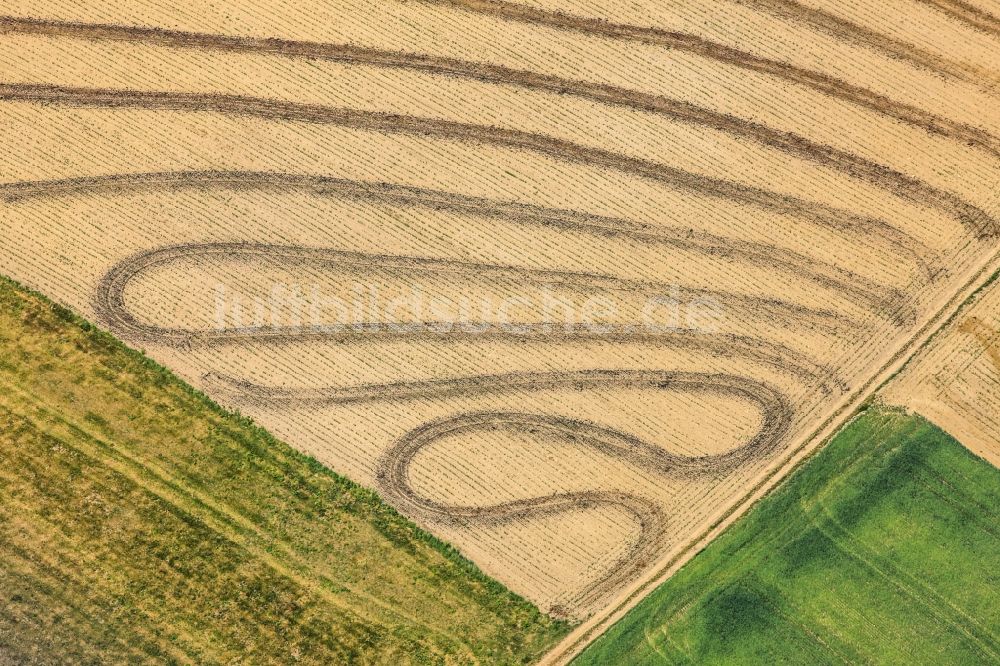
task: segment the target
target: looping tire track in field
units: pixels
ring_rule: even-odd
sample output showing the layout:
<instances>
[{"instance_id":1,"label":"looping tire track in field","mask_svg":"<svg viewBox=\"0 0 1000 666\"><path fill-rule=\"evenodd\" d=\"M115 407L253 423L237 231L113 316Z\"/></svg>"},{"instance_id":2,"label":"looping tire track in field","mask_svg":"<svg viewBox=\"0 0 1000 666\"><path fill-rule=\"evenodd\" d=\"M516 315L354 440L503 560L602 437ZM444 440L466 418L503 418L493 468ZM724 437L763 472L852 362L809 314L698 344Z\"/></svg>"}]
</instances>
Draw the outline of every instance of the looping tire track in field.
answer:
<instances>
[{"instance_id":1,"label":"looping tire track in field","mask_svg":"<svg viewBox=\"0 0 1000 666\"><path fill-rule=\"evenodd\" d=\"M408 515L460 525L472 521L494 524L551 515L602 505L615 506L634 516L640 528L640 537L608 571L567 603L578 608L590 607L641 572L662 548L667 523L661 509L651 500L618 491L584 491L478 507L454 507L420 497L407 483L409 466L417 453L443 435L484 428L511 431L546 431L647 471L684 478L726 473L779 446L790 425L793 411L786 397L765 384L732 375L661 371L599 370L589 371L474 376L458 379L357 386L348 388L296 389L270 388L219 375L208 375L205 379L241 393L241 399L259 405L321 403L333 404L437 398L501 392L537 391L565 387L581 390L592 388L643 388L696 392L739 397L760 407L763 425L747 444L721 455L679 456L627 434L583 421L540 414L487 412L470 413L425 425L409 433L393 447L380 464L376 479L387 498ZM297 263L331 259L331 252L309 248L217 243L156 249L115 266L102 281L95 300L99 321L123 337L176 342L177 330L141 324L127 309L123 296L128 282L147 268L191 256L273 253ZM240 332L240 337L262 337L278 341L296 337L296 332L279 328ZM379 257L406 271L414 268L407 257ZM371 261L370 255L333 252L340 261ZM674 336L674 342L685 339L699 349L713 343L693 336ZM730 339L713 341L730 354L740 355ZM203 341L217 335L231 337L231 333L204 333ZM758 346L745 351L752 358L762 353ZM417 267L427 267L426 261L418 261ZM780 365L788 371L785 358Z\"/></svg>"},{"instance_id":2,"label":"looping tire track in field","mask_svg":"<svg viewBox=\"0 0 1000 666\"><path fill-rule=\"evenodd\" d=\"M558 390L628 389L679 390L694 393L734 396L752 402L760 408L764 424L750 442L725 454L696 457L670 455L658 447L622 433L616 435L619 442L630 442L629 448L643 452L639 458L625 456L629 461L646 469L656 469L660 474L685 475L729 471L751 457L767 452L784 431L793 411L786 398L778 391L761 382L730 374L653 370L596 369L575 371L518 372L494 375L476 375L460 378L368 384L337 388L285 388L260 386L243 380L216 373L206 374L204 379L227 386L241 394L244 401L262 404L277 402L284 405L320 402L339 405L464 397ZM615 452L616 446L600 445L600 449L609 455Z\"/></svg>"},{"instance_id":3,"label":"looping tire track in field","mask_svg":"<svg viewBox=\"0 0 1000 666\"><path fill-rule=\"evenodd\" d=\"M662 511L653 501L629 493L613 491L583 491L481 507L454 507L438 504L417 495L406 482L410 461L422 449L447 432L483 428L510 430L544 430L650 472L685 478L724 473L779 446L790 425L793 410L784 396L766 385L742 377L697 373L615 370L552 373L522 373L443 380L317 389L285 389L257 386L245 381L217 375L205 377L240 393L242 399L259 405L315 403L341 404L403 400L570 387L574 389L636 387L734 396L758 404L763 418L761 429L748 443L726 454L697 457L675 455L627 434L582 421L537 414L497 413L471 413L423 426L405 436L380 463L377 479L388 500L412 516L458 524L471 521L498 523L557 514L595 506L613 505L635 517L641 532L635 543L599 578L568 602L573 608L588 608L640 573L659 553L666 535L666 521ZM123 337L175 341L176 331L139 323L127 310L123 296L127 283L146 268L204 252L226 256L238 251L271 252L275 247L220 244L171 247L146 253L116 266L103 281L94 302L101 322ZM740 356L731 338L673 334L665 341L680 346L683 340L697 348L716 346L716 351ZM330 252L292 247L294 262L308 261L314 251L327 260ZM263 338L278 341L295 337L295 331L264 329ZM743 354L758 361L766 342L750 342ZM336 253L339 259L371 260L355 253ZM785 370L792 370L786 357L773 360ZM240 335L255 338L262 331L249 329ZM412 269L403 260L398 266ZM291 251L286 247L277 247L279 252Z\"/></svg>"},{"instance_id":4,"label":"looping tire track in field","mask_svg":"<svg viewBox=\"0 0 1000 666\"><path fill-rule=\"evenodd\" d=\"M114 109L129 108L148 110L203 112L285 121L334 125L364 131L436 138L534 153L562 161L609 169L696 194L725 200L833 228L861 227L892 242L906 242L908 234L882 220L820 203L728 180L695 173L649 160L528 131L432 118L228 94L130 90L35 84L6 84L0 84L0 100ZM945 212L982 239L996 236L1000 225L988 212L949 193L938 192L934 197L921 199L927 205Z\"/></svg>"},{"instance_id":5,"label":"looping tire track in field","mask_svg":"<svg viewBox=\"0 0 1000 666\"><path fill-rule=\"evenodd\" d=\"M785 272L852 296L874 313L905 327L916 319L916 313L902 290L884 286L839 266L788 249L740 239L723 237L689 228L666 227L614 217L469 196L442 191L381 182L370 182L321 176L269 171L175 171L141 173L0 184L0 199L10 204L32 199L45 199L93 194L112 196L148 191L191 189L230 189L243 192L255 189L298 190L315 195L455 212L488 219L498 219L519 224L555 227L600 237L625 238L652 246L662 245ZM930 249L914 241L903 245L892 245L894 251L907 255L923 278L931 279L935 269L921 256Z\"/></svg>"},{"instance_id":6,"label":"looping tire track in field","mask_svg":"<svg viewBox=\"0 0 1000 666\"><path fill-rule=\"evenodd\" d=\"M604 370L569 373L542 373L491 378L498 390L540 390L564 383L577 388L645 388L735 397L754 403L760 411L763 421L757 433L744 445L723 454L700 456L676 455L634 436L586 421L550 415L513 412L479 412L465 413L427 423L407 433L384 455L378 467L377 478L381 492L400 510L428 521L439 521L462 526L472 523L494 525L604 505L616 506L632 514L640 525L640 535L625 554L571 602L584 608L616 590L640 573L662 548L666 533L666 519L656 504L632 494L614 491L568 492L483 506L463 506L443 503L420 495L410 484L410 468L415 457L442 437L483 430L542 435L596 451L629 466L669 477L693 478L728 472L776 448L786 435L792 418L792 408L783 395L765 384L730 375L678 372ZM534 380L540 381L539 387L531 386Z\"/></svg>"},{"instance_id":7,"label":"looping tire track in field","mask_svg":"<svg viewBox=\"0 0 1000 666\"><path fill-rule=\"evenodd\" d=\"M181 348L234 343L256 339L279 343L318 338L342 344L390 338L454 340L458 339L536 341L569 343L593 340L612 343L663 346L706 351L725 357L742 357L776 368L805 380L821 380L824 392L842 390L832 372L780 343L730 334L712 334L686 329L657 330L636 326L627 331L617 326L608 331L564 327L550 323L514 323L485 330L456 330L445 322L428 321L389 326L357 321L345 326L258 326L218 329L171 328L142 322L127 307L124 295L130 283L151 268L183 260L211 258L254 260L266 259L298 266L314 265L363 270L374 267L390 268L407 277L416 271L503 277L515 283L556 284L589 289L641 289L645 294L673 286L631 281L595 274L548 271L435 259L375 255L307 247L238 242L181 244L147 251L126 259L111 268L100 281L93 304L98 321L124 339L132 341L148 341ZM713 292L711 296L751 316L762 316L773 322L776 317L791 327L797 325L805 314L796 307L754 298ZM686 290L688 298L706 297L706 292ZM813 316L825 317L823 310Z\"/></svg>"},{"instance_id":8,"label":"looping tire track in field","mask_svg":"<svg viewBox=\"0 0 1000 666\"><path fill-rule=\"evenodd\" d=\"M586 608L637 575L661 550L667 522L657 504L632 494L613 491L589 491L565 493L486 506L455 506L441 503L418 495L409 483L409 468L416 455L442 436L483 429L533 433L546 432L576 445L588 447L631 466L666 476L687 478L726 473L778 447L792 420L792 408L783 395L765 384L730 375L660 371L592 370L575 372L521 373L432 381L365 385L347 388L307 389L283 389L255 386L244 381L216 375L208 379L234 387L252 401L263 403L276 399L288 403L323 401L337 404L422 399L558 389L633 388L688 391L739 397L759 406L763 424L749 442L727 453L700 457L675 455L633 436L583 421L538 414L502 412L473 412L428 423L406 434L381 460L377 475L381 492L401 510L425 520L462 525L475 522L494 525L604 505L615 506L633 515L640 526L640 536L622 557L599 578L568 603Z\"/></svg>"},{"instance_id":9,"label":"looping tire track in field","mask_svg":"<svg viewBox=\"0 0 1000 666\"><path fill-rule=\"evenodd\" d=\"M597 386L652 386L649 371L603 370L585 370L569 372L523 372L489 375L477 375L458 378L356 385L351 387L292 388L259 385L246 380L215 372L204 374L203 380L230 393L242 404L292 406L315 404L324 405L345 405L370 402L397 402L430 398L464 397L519 392L564 389L583 390ZM663 381L682 377L685 373L662 371L653 373ZM725 375L733 385L743 382L745 388L758 384L751 380Z\"/></svg>"},{"instance_id":10,"label":"looping tire track in field","mask_svg":"<svg viewBox=\"0 0 1000 666\"><path fill-rule=\"evenodd\" d=\"M872 184L906 200L941 210L966 224L983 218L983 212L954 195L892 169L849 152L813 142L805 137L685 102L626 88L563 78L486 63L401 52L383 51L347 45L268 39L244 38L147 28L43 22L0 18L0 26L13 32L182 47L229 52L261 53L326 60L384 68L410 70L578 97L599 103L653 113L681 122L725 132L739 139L751 141L824 166ZM988 236L995 235L998 226L991 219L978 233Z\"/></svg>"}]
</instances>

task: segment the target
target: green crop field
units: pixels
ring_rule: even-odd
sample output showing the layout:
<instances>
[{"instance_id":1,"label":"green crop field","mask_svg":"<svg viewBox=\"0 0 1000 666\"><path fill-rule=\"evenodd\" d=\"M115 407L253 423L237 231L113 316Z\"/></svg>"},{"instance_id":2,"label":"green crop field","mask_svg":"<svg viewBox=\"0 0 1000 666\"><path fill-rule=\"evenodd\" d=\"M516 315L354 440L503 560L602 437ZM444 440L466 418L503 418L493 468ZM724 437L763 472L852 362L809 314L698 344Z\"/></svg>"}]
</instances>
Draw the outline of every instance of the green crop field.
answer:
<instances>
[{"instance_id":1,"label":"green crop field","mask_svg":"<svg viewBox=\"0 0 1000 666\"><path fill-rule=\"evenodd\" d=\"M726 664L825 663L975 664L1000 663L1000 471L976 458L941 430L922 419L874 407L853 422L790 479L616 624L573 663L580 665L668 663Z\"/></svg>"},{"instance_id":2,"label":"green crop field","mask_svg":"<svg viewBox=\"0 0 1000 666\"><path fill-rule=\"evenodd\" d=\"M269 663L292 664L384 663L521 663L534 659L568 630L492 581L443 544L424 534L369 492L329 472L241 418L225 412L150 361L33 294L0 279L0 663Z\"/></svg>"}]
</instances>

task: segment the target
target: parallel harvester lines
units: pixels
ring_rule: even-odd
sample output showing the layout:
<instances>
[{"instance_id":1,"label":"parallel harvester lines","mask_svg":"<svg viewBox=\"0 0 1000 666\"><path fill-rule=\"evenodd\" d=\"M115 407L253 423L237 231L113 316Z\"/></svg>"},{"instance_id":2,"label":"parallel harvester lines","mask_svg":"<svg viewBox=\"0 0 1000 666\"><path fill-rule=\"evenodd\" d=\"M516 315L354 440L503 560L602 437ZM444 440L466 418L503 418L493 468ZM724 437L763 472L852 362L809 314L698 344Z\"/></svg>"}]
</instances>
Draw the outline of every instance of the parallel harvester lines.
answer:
<instances>
[{"instance_id":1,"label":"parallel harvester lines","mask_svg":"<svg viewBox=\"0 0 1000 666\"><path fill-rule=\"evenodd\" d=\"M256 326L240 328L173 328L142 322L131 312L124 299L128 284L150 269L183 260L214 258L286 262L299 266L310 264L344 270L365 270L372 267L395 268L408 277L415 271L464 273L470 276L492 274L522 283L550 284L557 280L562 284L589 288L650 289L650 283L636 283L602 275L548 271L435 259L375 255L307 247L238 242L173 245L140 253L115 264L101 280L92 303L98 320L124 339L189 348L197 346L261 339L276 343L313 339L323 339L340 343L374 341L380 338L505 340L563 342L594 340L616 343L655 345L694 349L728 357L742 355L807 380L821 380L829 392L833 373L781 344L761 339L727 334L712 334L686 329L644 330L636 324L629 332L618 326L609 330L570 329L551 322L513 323L484 330L466 331L444 322L407 322L395 327L367 325L364 321L341 326ZM769 321L781 316L792 327L802 313L784 312L773 303L761 302L749 297L738 297L730 300L751 315L756 308L765 308Z\"/></svg>"},{"instance_id":2,"label":"parallel harvester lines","mask_svg":"<svg viewBox=\"0 0 1000 666\"><path fill-rule=\"evenodd\" d=\"M559 416L516 412L473 412L452 416L424 424L403 436L381 459L377 474L379 486L385 496L402 510L427 520L465 525L472 521L491 525L584 509L600 505L616 506L632 514L640 525L640 536L619 560L572 601L584 607L618 589L647 567L663 545L666 523L657 505L629 493L614 491L567 492L482 506L456 506L421 496L411 485L409 471L415 456L441 438L477 431L501 431L541 436L591 449L627 465L663 476L689 478L726 473L780 446L791 425L793 409L782 394L765 384L733 375L658 371L599 370L580 372L498 376L492 380L499 390L542 390L567 383L580 390L599 388L642 388L735 397L758 406L763 424L745 445L721 454L698 456L677 455L634 436L586 421Z\"/></svg>"},{"instance_id":3,"label":"parallel harvester lines","mask_svg":"<svg viewBox=\"0 0 1000 666\"><path fill-rule=\"evenodd\" d=\"M367 131L425 137L531 152L557 160L610 169L700 195L727 200L779 214L791 216L826 226L841 227L846 223L894 238L905 234L885 221L824 204L728 180L695 173L650 160L528 131L403 114L379 112L240 95L99 88L35 84L8 84L0 84L0 100L84 107L200 112L262 118L267 120L327 124ZM980 238L994 238L1000 225L988 212L949 193L940 192L933 200L922 199L926 205L937 208L950 215Z\"/></svg>"},{"instance_id":4,"label":"parallel harvester lines","mask_svg":"<svg viewBox=\"0 0 1000 666\"><path fill-rule=\"evenodd\" d=\"M824 73L802 68L780 61L769 59L694 35L656 28L616 23L602 19L577 16L540 9L502 0L422 0L428 3L456 7L464 10L531 25L538 25L589 36L618 39L659 46L693 54L744 69L769 75L810 88L830 97L851 103L924 130L1000 156L1000 140L977 126L957 122L908 104L902 103L865 88Z\"/></svg>"},{"instance_id":5,"label":"parallel harvester lines","mask_svg":"<svg viewBox=\"0 0 1000 666\"><path fill-rule=\"evenodd\" d=\"M97 194L111 196L162 190L228 188L240 192L255 189L299 190L317 196L337 197L409 207L442 210L527 225L549 226L609 238L625 238L650 245L661 245L721 258L741 261L807 279L845 294L868 306L871 311L904 326L914 321L917 314L902 291L878 284L852 271L790 249L734 238L719 236L690 228L668 227L579 211L544 207L516 202L509 202L383 182L371 182L312 175L270 171L176 171L125 174L0 184L0 200L10 203L31 199L43 199ZM907 244L894 243L891 248L911 258L923 276L933 275L933 268L922 256L931 250L911 237Z\"/></svg>"},{"instance_id":6,"label":"parallel harvester lines","mask_svg":"<svg viewBox=\"0 0 1000 666\"><path fill-rule=\"evenodd\" d=\"M419 71L572 96L604 104L619 106L660 115L675 121L706 127L773 148L873 184L907 200L944 211L968 224L977 222L982 213L956 196L905 174L852 153L814 142L805 137L678 100L610 85L568 79L486 63L427 55L370 49L347 45L260 38L246 38L148 28L46 22L0 18L0 27L15 32L39 33L48 36L65 36L234 52L262 53L333 61L377 67ZM996 233L995 225L991 222L980 233Z\"/></svg>"}]
</instances>

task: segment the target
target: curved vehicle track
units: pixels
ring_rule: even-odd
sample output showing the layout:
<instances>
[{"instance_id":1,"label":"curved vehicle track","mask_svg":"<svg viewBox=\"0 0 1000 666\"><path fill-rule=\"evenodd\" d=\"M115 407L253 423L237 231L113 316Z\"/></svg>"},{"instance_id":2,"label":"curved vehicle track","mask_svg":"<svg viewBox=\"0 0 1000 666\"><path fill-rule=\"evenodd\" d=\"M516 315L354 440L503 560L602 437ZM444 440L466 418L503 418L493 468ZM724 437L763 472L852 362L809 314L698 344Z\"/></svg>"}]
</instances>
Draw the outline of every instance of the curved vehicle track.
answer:
<instances>
[{"instance_id":1,"label":"curved vehicle track","mask_svg":"<svg viewBox=\"0 0 1000 666\"><path fill-rule=\"evenodd\" d=\"M732 375L679 372L608 370L571 373L541 373L531 376L507 376L495 379L497 388L508 391L513 383L521 390L537 390L532 381L547 389L554 382L571 383L577 390L592 388L644 388L733 397L753 403L761 413L762 423L756 434L744 445L722 454L699 456L678 455L626 433L589 422L552 415L515 412L467 412L427 423L404 435L383 457L376 472L380 490L398 509L426 520L463 525L471 522L492 525L606 505L618 507L633 515L640 527L640 535L626 553L571 602L584 608L620 588L651 563L664 544L666 521L658 507L646 499L621 491L594 491L568 492L483 506L463 506L445 503L420 495L411 485L409 471L415 457L442 438L478 431L511 432L552 439L597 451L625 465L664 476L695 477L725 473L767 454L781 444L788 431L794 411L781 393L764 384Z\"/></svg>"},{"instance_id":2,"label":"curved vehicle track","mask_svg":"<svg viewBox=\"0 0 1000 666\"><path fill-rule=\"evenodd\" d=\"M171 328L141 321L129 308L124 295L130 283L152 268L184 260L203 260L211 258L278 261L296 266L311 265L336 269L363 270L374 267L388 268L407 276L419 271L451 275L488 276L518 283L553 284L590 290L623 290L656 295L672 285L624 280L597 274L546 271L436 259L366 254L308 247L245 243L199 243L170 246L144 252L120 262L106 273L95 293L93 306L99 322L124 339L187 348L255 339L278 343L310 339L323 339L340 344L390 338L457 340L534 340L565 343L590 340L700 350L727 357L745 358L780 370L807 381L819 381L825 391L842 390L832 372L782 344L757 338L682 329L648 330L637 324L631 330L615 327L607 331L577 327L570 330L551 323L512 323L483 330L468 331L454 328L454 322L434 321L414 322L392 327L374 326L375 322L357 322L344 326L255 326L239 328ZM792 327L803 318L827 319L827 312L798 311L798 306L714 292L722 302L750 316L764 317L773 322L776 318ZM689 291L685 294L692 299L705 296L703 292Z\"/></svg>"},{"instance_id":3,"label":"curved vehicle track","mask_svg":"<svg viewBox=\"0 0 1000 666\"><path fill-rule=\"evenodd\" d=\"M586 607L611 593L646 567L665 544L667 518L654 502L631 493L614 490L567 492L488 505L452 505L422 496L411 486L409 472L414 459L441 438L479 431L527 434L597 451L620 464L665 477L691 479L725 474L767 455L780 446L787 435L795 412L784 394L767 384L735 375L670 371L604 369L567 372L524 372L499 375L479 375L455 379L306 389L272 388L221 375L206 375L205 380L235 394L240 403L298 405L305 403L344 404L442 399L480 395L518 394L552 390L644 389L733 398L755 405L761 416L761 425L746 443L721 454L697 456L678 455L627 433L582 420L539 413L482 411L465 412L428 422L402 436L379 461L376 476L381 493L400 510L421 520L462 526L474 522L488 526L602 506L614 506L632 515L640 528L640 534L627 551L569 603Z\"/></svg>"},{"instance_id":4,"label":"curved vehicle track","mask_svg":"<svg viewBox=\"0 0 1000 666\"><path fill-rule=\"evenodd\" d=\"M367 385L342 388L292 389L266 387L220 375L205 376L206 381L236 393L240 400L258 407L310 403L343 404L536 391L567 387L580 391L598 388L641 388L732 397L755 404L762 415L762 426L746 444L720 455L680 456L623 432L579 420L543 414L512 412L471 412L427 423L402 437L379 462L376 478L385 497L402 511L424 520L463 524L473 521L491 525L605 505L615 506L633 516L640 528L640 536L624 555L567 603L582 608L601 600L644 569L662 548L666 532L666 518L655 502L628 492L598 490L564 493L485 506L450 506L419 496L408 483L408 471L414 457L441 437L479 430L540 434L596 450L623 464L657 474L690 479L706 475L722 475L769 453L781 444L791 425L793 409L785 396L769 386L747 378L716 374L662 371L594 370L590 371L482 375L458 379ZM378 265L406 275L422 271L466 272L522 282L537 280L592 289L649 289L658 286L599 275L532 270L410 257L379 256L312 248L242 243L211 243L173 246L145 252L113 267L102 281L94 302L99 321L125 339L189 346L255 339L279 342L318 336L342 342L351 332L334 333L289 327L212 330L173 329L143 323L130 312L123 296L129 283L148 269L184 259L214 257L277 260L299 266L309 264L354 269ZM776 347L769 359L763 350L774 343L748 341L741 349L731 337L672 332L661 336L646 336L664 345L701 349L764 362L802 378L816 371L805 365L796 368L791 350ZM562 342L570 338L539 327L528 336ZM371 340L370 332L355 338ZM409 335L393 331L387 336Z\"/></svg>"},{"instance_id":5,"label":"curved vehicle track","mask_svg":"<svg viewBox=\"0 0 1000 666\"><path fill-rule=\"evenodd\" d=\"M693 35L654 28L618 23L541 9L505 0L421 0L426 3L453 7L502 19L572 31L586 35L610 37L660 45L693 53L814 87L822 92L878 110L887 105L905 122L926 122L937 129L959 133L970 130L969 137L982 136L977 129L950 123L907 107L831 76L764 58ZM735 4L741 4L776 17L811 27L843 41L884 53L891 58L904 61L939 74L985 87L979 68L944 58L905 42L863 27L822 10L809 7L793 0L731 0ZM984 12L977 12L959 0L919 0L954 18L958 17L974 27L996 24L996 18Z\"/></svg>"},{"instance_id":6,"label":"curved vehicle track","mask_svg":"<svg viewBox=\"0 0 1000 666\"><path fill-rule=\"evenodd\" d=\"M838 313L780 300L712 290L683 287L663 282L623 279L598 273L535 269L505 265L400 255L382 255L294 245L280 245L246 242L217 242L174 245L143 252L120 263L110 270L101 281L95 304L99 317L115 329L134 339L177 340L187 342L197 339L207 341L251 335L261 327L231 331L173 329L142 324L128 313L125 303L125 291L130 283L148 270L184 260L203 261L212 258L221 258L228 261L263 261L299 267L310 266L352 274L374 269L392 276L446 275L458 277L483 278L520 285L555 286L578 290L583 293L622 292L652 297L674 292L682 300L714 299L750 318L756 318L792 326L798 322L833 331L850 325L850 320ZM280 338L293 333L296 327L267 327L267 335ZM440 332L448 321L427 321L419 327ZM511 332L532 329L532 324L512 323L506 326Z\"/></svg>"},{"instance_id":7,"label":"curved vehicle track","mask_svg":"<svg viewBox=\"0 0 1000 666\"><path fill-rule=\"evenodd\" d=\"M383 51L347 45L230 37L207 34L121 26L42 22L0 18L0 26L12 32L119 41L230 52L264 53L288 57L320 59L379 68L402 69L576 97L599 103L652 113L677 121L715 130L813 162L882 188L903 199L941 210L966 224L985 223L978 233L991 237L997 234L998 223L959 197L855 154L811 141L805 137L685 102L626 88L558 77L486 63L401 52ZM523 136L516 141L523 147L543 150L536 137L532 142ZM483 140L498 141L498 134L489 139L484 131ZM565 154L579 154L579 146ZM1000 149L993 155L1000 158Z\"/></svg>"},{"instance_id":8,"label":"curved vehicle track","mask_svg":"<svg viewBox=\"0 0 1000 666\"><path fill-rule=\"evenodd\" d=\"M716 235L687 228L667 227L583 212L468 196L444 191L393 184L271 171L227 171L152 172L0 184L0 199L11 205L26 200L60 198L92 194L114 196L154 191L231 189L240 192L255 190L303 191L321 197L337 197L399 206L451 211L485 219L499 219L521 225L548 226L601 237L630 239L650 246L662 245L784 272L842 292L865 304L872 313L885 317L903 326L911 323L917 315L905 293L898 289L879 284L847 269L785 248ZM898 237L889 247L902 259L904 255L919 274L917 280L933 280L936 271L925 258L931 250L911 236Z\"/></svg>"},{"instance_id":9,"label":"curved vehicle track","mask_svg":"<svg viewBox=\"0 0 1000 666\"><path fill-rule=\"evenodd\" d=\"M6 16L0 18L0 32L97 40L114 40L172 47L321 59L380 67L403 68L574 95L596 101L664 114L743 135L763 143L776 140L775 148L790 140L788 148L822 161L835 157L838 152L795 135L663 97L622 88L567 79L490 64L420 54L364 48L350 45L272 38L252 38L123 25L65 22ZM953 121L829 75L760 56L690 34L546 11L515 3L491 0L424 0L430 4L440 4L505 20L573 32L584 35L649 44L692 54L746 70L766 74L846 102L1000 157L1000 139L978 127ZM999 20L987 14L958 8L965 3L948 0L917 0L934 5L954 18L960 15L970 24L995 26ZM857 158L846 153L849 162Z\"/></svg>"},{"instance_id":10,"label":"curved vehicle track","mask_svg":"<svg viewBox=\"0 0 1000 666\"><path fill-rule=\"evenodd\" d=\"M613 170L691 193L724 200L831 228L860 227L891 242L903 241L907 234L883 220L825 204L729 180L696 173L657 162L538 133L495 126L394 113L372 111L233 94L152 91L39 84L0 83L0 100L82 107L198 112L260 118L268 120L324 124L383 133L436 138L464 143L533 153L561 161ZM943 211L981 239L994 238L1000 229L1000 223L985 210L953 194L911 182L904 189L924 205Z\"/></svg>"}]
</instances>

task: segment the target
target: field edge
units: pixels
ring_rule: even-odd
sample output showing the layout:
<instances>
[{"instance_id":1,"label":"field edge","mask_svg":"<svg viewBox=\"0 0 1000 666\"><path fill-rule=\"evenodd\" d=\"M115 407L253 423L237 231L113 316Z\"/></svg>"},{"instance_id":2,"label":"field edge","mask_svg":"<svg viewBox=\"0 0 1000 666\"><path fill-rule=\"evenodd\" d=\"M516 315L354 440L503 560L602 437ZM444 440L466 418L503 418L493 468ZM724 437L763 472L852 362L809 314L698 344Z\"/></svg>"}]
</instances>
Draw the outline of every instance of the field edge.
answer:
<instances>
[{"instance_id":1,"label":"field edge","mask_svg":"<svg viewBox=\"0 0 1000 666\"><path fill-rule=\"evenodd\" d=\"M225 408L140 350L131 347L110 333L82 317L71 308L5 275L0 274L0 308L15 303L29 306L33 300L40 307L48 309L59 324L78 329L94 347L94 353L121 356L181 392L208 415L221 419L247 432L270 447L275 447L294 464L300 465L311 473L327 478L333 486L349 495L351 499L367 507L378 522L372 521L374 528L388 539L412 540L424 544L443 558L471 583L482 587L490 599L502 598L537 618L543 618L549 636L538 650L525 658L536 661L574 627L573 623L546 614L529 601L486 574L457 548L421 528L382 499L377 492L346 477L279 439L239 411Z\"/></svg>"}]
</instances>

